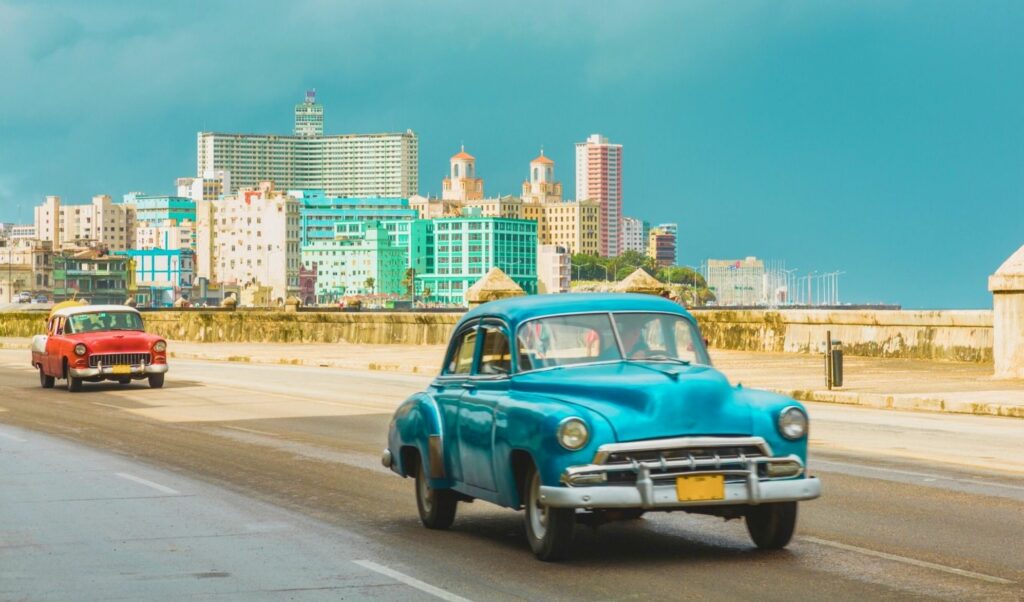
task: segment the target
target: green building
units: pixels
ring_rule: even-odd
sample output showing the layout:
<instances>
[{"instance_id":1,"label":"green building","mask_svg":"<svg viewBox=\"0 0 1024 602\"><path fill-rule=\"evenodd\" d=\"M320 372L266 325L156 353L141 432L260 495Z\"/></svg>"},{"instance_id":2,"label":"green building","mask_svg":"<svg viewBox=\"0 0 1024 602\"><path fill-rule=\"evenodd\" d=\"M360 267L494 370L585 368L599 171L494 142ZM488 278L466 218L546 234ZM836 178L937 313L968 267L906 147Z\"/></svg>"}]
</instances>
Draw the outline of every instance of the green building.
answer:
<instances>
[{"instance_id":1,"label":"green building","mask_svg":"<svg viewBox=\"0 0 1024 602\"><path fill-rule=\"evenodd\" d=\"M73 299L84 299L93 304L123 304L129 295L129 286L133 281L133 263L130 258L123 256L89 256L55 255L53 262L53 301L58 302Z\"/></svg>"},{"instance_id":2,"label":"green building","mask_svg":"<svg viewBox=\"0 0 1024 602\"><path fill-rule=\"evenodd\" d=\"M392 245L400 247L405 251L405 267L410 267L414 269L416 274L424 274L432 272L434 267L434 224L432 220L418 219L413 220L405 219L385 219L375 221L387 231ZM335 224L335 238L345 237L355 232L359 232L363 221L355 220L347 220Z\"/></svg>"},{"instance_id":3,"label":"green building","mask_svg":"<svg viewBox=\"0 0 1024 602\"><path fill-rule=\"evenodd\" d=\"M334 240L321 239L309 241L301 250L302 265L308 270L317 265L316 296L318 303L327 304L336 302L346 295L381 294L393 294L398 295L406 293L401 283L405 276L408 249L394 244L386 228L378 221L352 221L337 224ZM372 278L372 288L368 283Z\"/></svg>"},{"instance_id":4,"label":"green building","mask_svg":"<svg viewBox=\"0 0 1024 602\"><path fill-rule=\"evenodd\" d=\"M433 271L417 272L416 282L417 294L422 296L426 288L431 292L427 300L452 305L465 305L464 292L494 267L498 267L529 294L537 294L537 222L532 220L492 217L482 217L478 215L434 219Z\"/></svg>"}]
</instances>

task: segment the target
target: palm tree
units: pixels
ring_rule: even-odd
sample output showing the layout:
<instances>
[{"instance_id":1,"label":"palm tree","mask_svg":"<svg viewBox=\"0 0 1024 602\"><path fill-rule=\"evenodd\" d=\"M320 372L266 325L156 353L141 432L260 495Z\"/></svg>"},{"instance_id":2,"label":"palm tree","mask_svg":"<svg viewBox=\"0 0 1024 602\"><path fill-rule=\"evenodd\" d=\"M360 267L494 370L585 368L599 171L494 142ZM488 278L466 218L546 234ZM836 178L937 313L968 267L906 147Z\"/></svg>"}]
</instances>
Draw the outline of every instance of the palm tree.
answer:
<instances>
[{"instance_id":1,"label":"palm tree","mask_svg":"<svg viewBox=\"0 0 1024 602\"><path fill-rule=\"evenodd\" d=\"M373 295L373 291L375 284L375 278L371 277L368 277L365 281L364 283L367 289L369 289L371 295L372 293Z\"/></svg>"}]
</instances>

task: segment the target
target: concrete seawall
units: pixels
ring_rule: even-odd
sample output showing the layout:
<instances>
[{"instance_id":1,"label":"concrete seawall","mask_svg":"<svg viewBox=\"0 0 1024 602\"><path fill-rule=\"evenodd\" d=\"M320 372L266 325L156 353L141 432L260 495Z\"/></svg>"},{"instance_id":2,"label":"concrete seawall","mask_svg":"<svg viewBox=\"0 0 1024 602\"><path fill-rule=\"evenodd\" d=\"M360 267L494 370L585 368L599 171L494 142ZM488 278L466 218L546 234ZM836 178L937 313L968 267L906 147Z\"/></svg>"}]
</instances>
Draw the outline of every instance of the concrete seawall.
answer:
<instances>
[{"instance_id":1,"label":"concrete seawall","mask_svg":"<svg viewBox=\"0 0 1024 602\"><path fill-rule=\"evenodd\" d=\"M946 360L970 362L991 362L993 344L992 311L978 310L902 311L814 310L750 311L696 310L695 314L712 347L734 350L800 353L824 353L826 332L830 330L833 339L842 341L845 353L856 356Z\"/></svg>"},{"instance_id":2,"label":"concrete seawall","mask_svg":"<svg viewBox=\"0 0 1024 602\"><path fill-rule=\"evenodd\" d=\"M801 353L819 353L824 351L825 332L831 330L833 338L843 341L846 354L859 356L945 360L967 362L991 362L993 344L992 311L949 311L697 310L695 314L713 349ZM446 343L459 314L441 313L387 313L367 312L337 313L262 311L165 311L144 313L147 329L173 340L196 342L244 342L390 344L429 345ZM43 331L45 314L27 313L0 313L0 336L19 337L30 336Z\"/></svg>"}]
</instances>

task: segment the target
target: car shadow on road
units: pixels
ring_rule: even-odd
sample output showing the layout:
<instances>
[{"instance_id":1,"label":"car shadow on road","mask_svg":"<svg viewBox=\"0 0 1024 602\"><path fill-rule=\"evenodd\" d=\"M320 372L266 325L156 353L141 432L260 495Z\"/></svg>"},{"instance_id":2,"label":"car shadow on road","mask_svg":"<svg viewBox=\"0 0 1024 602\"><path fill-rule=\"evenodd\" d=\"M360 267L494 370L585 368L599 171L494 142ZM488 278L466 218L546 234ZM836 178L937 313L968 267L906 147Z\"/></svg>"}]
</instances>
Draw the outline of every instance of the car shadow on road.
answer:
<instances>
[{"instance_id":1,"label":"car shadow on road","mask_svg":"<svg viewBox=\"0 0 1024 602\"><path fill-rule=\"evenodd\" d=\"M793 560L796 556L789 550L769 551L758 550L749 540L742 520L723 523L722 519L692 515L654 513L640 519L608 523L596 528L577 524L570 561L574 567L591 567L597 569L613 565L618 568L631 565L649 567L654 565L677 566L680 560L699 562L763 562L769 559L775 562ZM450 531L437 533L437 537L457 537L497 546L507 551L532 555L527 542L521 513L503 512L458 516ZM410 528L423 529L417 521L410 521Z\"/></svg>"},{"instance_id":2,"label":"car shadow on road","mask_svg":"<svg viewBox=\"0 0 1024 602\"><path fill-rule=\"evenodd\" d=\"M122 384L112 381L107 381L96 383L85 382L81 390L75 394L106 393L122 391L137 391L151 388L146 380L137 380L127 384ZM190 380L169 380L164 383L163 389L174 389L198 387L204 386L201 382ZM57 388L63 388L62 383L58 383Z\"/></svg>"}]
</instances>

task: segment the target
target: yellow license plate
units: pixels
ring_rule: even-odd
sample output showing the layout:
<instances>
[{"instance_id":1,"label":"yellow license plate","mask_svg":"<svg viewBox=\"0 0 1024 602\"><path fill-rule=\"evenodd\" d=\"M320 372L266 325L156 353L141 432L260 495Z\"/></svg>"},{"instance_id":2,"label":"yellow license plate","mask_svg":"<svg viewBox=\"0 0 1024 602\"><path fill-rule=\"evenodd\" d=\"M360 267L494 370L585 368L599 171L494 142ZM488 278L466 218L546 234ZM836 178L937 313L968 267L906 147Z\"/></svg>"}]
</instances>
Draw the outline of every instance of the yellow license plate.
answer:
<instances>
[{"instance_id":1,"label":"yellow license plate","mask_svg":"<svg viewBox=\"0 0 1024 602\"><path fill-rule=\"evenodd\" d=\"M112 368L112 374L131 374L131 366L127 365L114 365Z\"/></svg>"},{"instance_id":2,"label":"yellow license plate","mask_svg":"<svg viewBox=\"0 0 1024 602\"><path fill-rule=\"evenodd\" d=\"M724 475L712 474L714 475L691 475L678 477L676 483L677 497L679 501L704 501L721 500L725 498Z\"/></svg>"}]
</instances>

